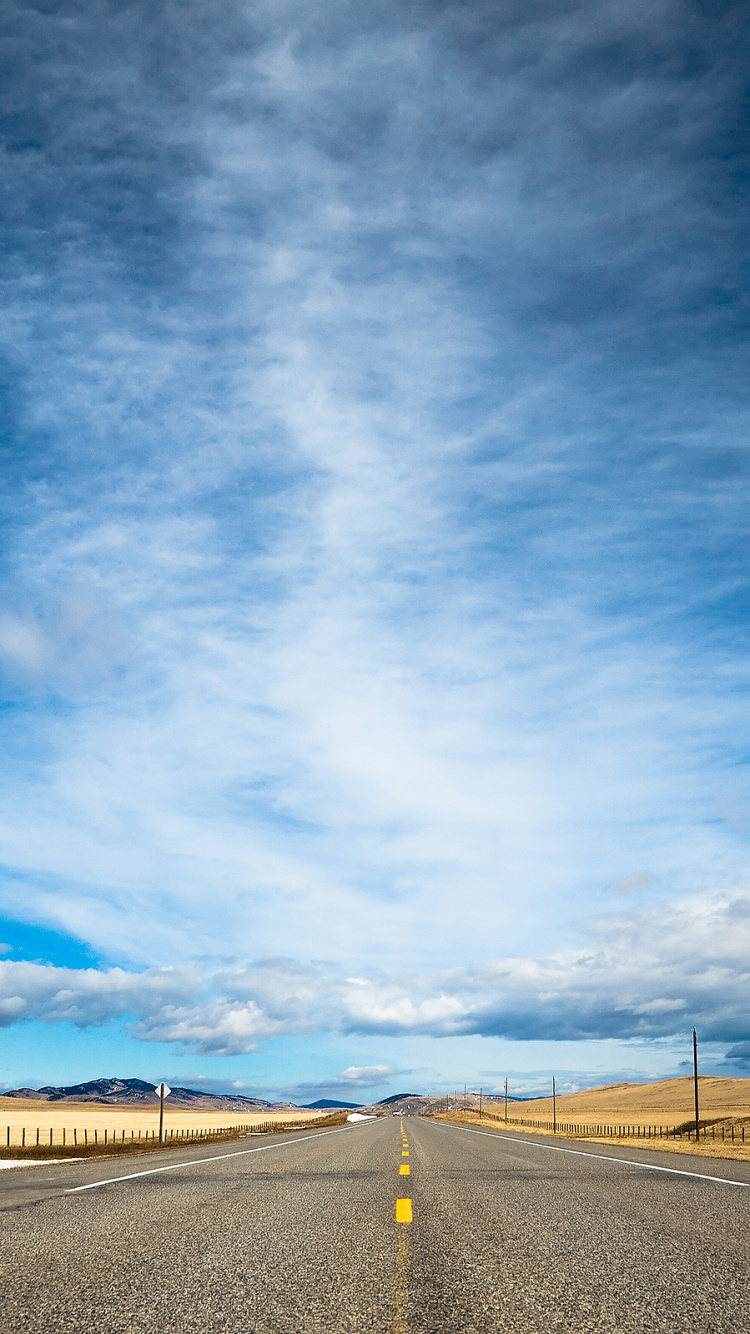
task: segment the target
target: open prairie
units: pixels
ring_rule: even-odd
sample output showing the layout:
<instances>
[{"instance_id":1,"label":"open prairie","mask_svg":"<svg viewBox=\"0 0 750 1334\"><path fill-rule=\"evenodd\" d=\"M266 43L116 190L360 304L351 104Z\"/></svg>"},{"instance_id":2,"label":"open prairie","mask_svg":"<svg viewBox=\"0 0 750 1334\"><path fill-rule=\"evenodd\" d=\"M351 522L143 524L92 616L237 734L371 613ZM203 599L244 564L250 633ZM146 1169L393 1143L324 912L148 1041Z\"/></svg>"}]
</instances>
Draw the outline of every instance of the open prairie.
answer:
<instances>
[{"instance_id":1,"label":"open prairie","mask_svg":"<svg viewBox=\"0 0 750 1334\"><path fill-rule=\"evenodd\" d=\"M597 1123L641 1125L679 1125L694 1117L693 1078L688 1076L647 1084L624 1083L557 1096L557 1121L586 1124ZM750 1079L707 1076L700 1076L699 1081L699 1111L702 1119L729 1119L750 1117ZM508 1104L508 1120L552 1119L553 1106L551 1097ZM502 1111L502 1104L487 1109L497 1113Z\"/></svg>"},{"instance_id":2,"label":"open prairie","mask_svg":"<svg viewBox=\"0 0 750 1334\"><path fill-rule=\"evenodd\" d=\"M558 1096L556 1108L558 1131L563 1135L579 1135L584 1139L626 1143L632 1147L653 1148L672 1153L697 1154L708 1157L750 1161L750 1079L705 1076L699 1078L699 1110L702 1128L699 1142L685 1132L694 1125L693 1078L683 1077L645 1085L625 1083ZM515 1131L546 1133L552 1125L553 1104L550 1098L519 1102L509 1102L507 1126ZM439 1114L438 1119L487 1126L499 1131L504 1123L503 1103L486 1104L480 1121L477 1101L473 1108ZM670 1131L675 1127L684 1127L678 1138L662 1138L660 1131Z\"/></svg>"},{"instance_id":3,"label":"open prairie","mask_svg":"<svg viewBox=\"0 0 750 1334\"><path fill-rule=\"evenodd\" d=\"M55 1143L59 1142L64 1128L68 1143L73 1139L73 1130L92 1132L96 1128L101 1134L106 1129L109 1134L135 1131L136 1139L139 1133L158 1131L159 1107L112 1106L91 1103L55 1102L0 1097L0 1145L7 1143L7 1131L10 1126L10 1144L18 1145L24 1127L28 1142L35 1138L39 1127L41 1141L48 1143L51 1129ZM309 1122L320 1118L325 1112L309 1111L288 1111L253 1113L244 1112L169 1109L168 1099L165 1104L164 1121L166 1130L209 1131L241 1125L252 1127L269 1122L291 1123L300 1121Z\"/></svg>"}]
</instances>

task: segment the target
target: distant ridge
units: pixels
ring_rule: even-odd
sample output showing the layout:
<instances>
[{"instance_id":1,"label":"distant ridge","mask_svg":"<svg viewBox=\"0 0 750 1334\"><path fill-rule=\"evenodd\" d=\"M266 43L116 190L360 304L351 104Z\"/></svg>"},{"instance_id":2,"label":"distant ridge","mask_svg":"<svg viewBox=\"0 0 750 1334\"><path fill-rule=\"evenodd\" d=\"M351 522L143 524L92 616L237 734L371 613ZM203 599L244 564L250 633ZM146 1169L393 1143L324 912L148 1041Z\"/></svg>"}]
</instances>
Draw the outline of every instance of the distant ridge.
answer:
<instances>
[{"instance_id":1,"label":"distant ridge","mask_svg":"<svg viewBox=\"0 0 750 1334\"><path fill-rule=\"evenodd\" d=\"M407 1099L420 1098L424 1096L414 1093L398 1093L384 1099L373 1105L376 1106L384 1106Z\"/></svg>"},{"instance_id":2,"label":"distant ridge","mask_svg":"<svg viewBox=\"0 0 750 1334\"><path fill-rule=\"evenodd\" d=\"M154 1085L138 1079L111 1078L94 1080L71 1086L45 1086L37 1090L26 1088L7 1091L3 1097L53 1102L87 1102L102 1105L152 1106L159 1102ZM182 1087L173 1087L166 1104L174 1108L257 1112L267 1110L293 1110L297 1105L290 1103L272 1103L259 1098L248 1098L241 1095L214 1094Z\"/></svg>"},{"instance_id":3,"label":"distant ridge","mask_svg":"<svg viewBox=\"0 0 750 1334\"><path fill-rule=\"evenodd\" d=\"M305 1109L312 1110L337 1109L356 1109L363 1105L348 1101L345 1102L327 1099L320 1099L313 1103L304 1105Z\"/></svg>"}]
</instances>

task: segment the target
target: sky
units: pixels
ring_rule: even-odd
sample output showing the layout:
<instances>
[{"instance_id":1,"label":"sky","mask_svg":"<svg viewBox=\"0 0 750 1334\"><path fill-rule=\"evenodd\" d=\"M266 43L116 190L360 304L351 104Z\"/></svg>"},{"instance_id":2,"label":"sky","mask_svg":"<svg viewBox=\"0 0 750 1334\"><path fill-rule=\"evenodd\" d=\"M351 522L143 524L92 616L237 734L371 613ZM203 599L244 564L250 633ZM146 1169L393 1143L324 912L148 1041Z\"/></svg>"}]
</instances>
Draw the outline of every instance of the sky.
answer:
<instances>
[{"instance_id":1,"label":"sky","mask_svg":"<svg viewBox=\"0 0 750 1334\"><path fill-rule=\"evenodd\" d=\"M556 1072L559 1089L685 1073L695 1024L704 1072L750 1075L750 656L748 652L748 37L745 6L715 0L356 0L8 0L3 16L0 560L0 1021L0 1087L57 1085L116 1074L301 1101L471 1087L541 1092Z\"/></svg>"}]
</instances>

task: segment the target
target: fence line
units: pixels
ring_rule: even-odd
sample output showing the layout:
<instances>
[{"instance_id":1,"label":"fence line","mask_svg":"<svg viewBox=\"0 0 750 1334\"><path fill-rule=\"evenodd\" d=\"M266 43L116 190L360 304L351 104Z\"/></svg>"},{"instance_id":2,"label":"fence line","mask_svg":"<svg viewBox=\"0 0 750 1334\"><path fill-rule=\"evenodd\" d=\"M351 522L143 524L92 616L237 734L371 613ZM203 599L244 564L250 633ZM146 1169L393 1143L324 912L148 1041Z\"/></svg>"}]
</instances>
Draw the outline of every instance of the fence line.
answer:
<instances>
[{"instance_id":1,"label":"fence line","mask_svg":"<svg viewBox=\"0 0 750 1334\"><path fill-rule=\"evenodd\" d=\"M89 1128L50 1127L48 1132L41 1127L12 1127L8 1125L6 1129L6 1147L48 1147L56 1144L60 1147L112 1147L125 1145L150 1144L158 1142L158 1130L140 1128L137 1132L133 1129ZM165 1146L239 1134L243 1132L262 1133L307 1128L316 1122L296 1120L292 1121L268 1121L236 1124L224 1127L190 1128L165 1128L162 1141ZM72 1140L67 1136L72 1128Z\"/></svg>"},{"instance_id":2,"label":"fence line","mask_svg":"<svg viewBox=\"0 0 750 1334\"><path fill-rule=\"evenodd\" d=\"M721 1142L745 1143L745 1126L729 1126L700 1122L697 1130L694 1122L671 1126L653 1125L649 1126L566 1123L558 1120L555 1125L558 1132L575 1133L600 1137L652 1139L657 1138L700 1138L715 1140L720 1137L716 1134L717 1129L721 1131ZM524 1118L506 1118L502 1115L483 1111L481 1119L494 1121L509 1126L517 1125L543 1129L553 1129L554 1122ZM735 1127L739 1133L735 1141Z\"/></svg>"}]
</instances>

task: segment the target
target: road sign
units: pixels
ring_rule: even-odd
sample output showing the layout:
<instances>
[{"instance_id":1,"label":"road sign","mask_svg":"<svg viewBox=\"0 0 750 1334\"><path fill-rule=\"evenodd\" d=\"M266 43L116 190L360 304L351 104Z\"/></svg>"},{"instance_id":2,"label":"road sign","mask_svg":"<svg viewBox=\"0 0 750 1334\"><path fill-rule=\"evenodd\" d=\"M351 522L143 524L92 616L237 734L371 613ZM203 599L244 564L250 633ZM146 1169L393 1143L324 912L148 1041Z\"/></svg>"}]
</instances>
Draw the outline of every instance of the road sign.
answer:
<instances>
[{"instance_id":1,"label":"road sign","mask_svg":"<svg viewBox=\"0 0 750 1334\"><path fill-rule=\"evenodd\" d=\"M160 1100L159 1135L159 1142L161 1145L164 1141L163 1121L164 1123L164 1099L170 1094L171 1089L165 1082L161 1082L156 1087L156 1091L159 1096Z\"/></svg>"}]
</instances>

